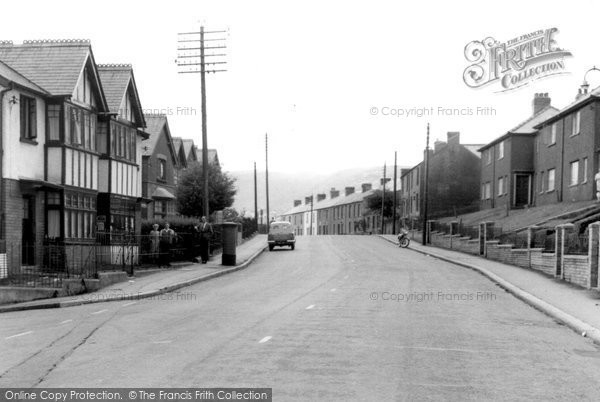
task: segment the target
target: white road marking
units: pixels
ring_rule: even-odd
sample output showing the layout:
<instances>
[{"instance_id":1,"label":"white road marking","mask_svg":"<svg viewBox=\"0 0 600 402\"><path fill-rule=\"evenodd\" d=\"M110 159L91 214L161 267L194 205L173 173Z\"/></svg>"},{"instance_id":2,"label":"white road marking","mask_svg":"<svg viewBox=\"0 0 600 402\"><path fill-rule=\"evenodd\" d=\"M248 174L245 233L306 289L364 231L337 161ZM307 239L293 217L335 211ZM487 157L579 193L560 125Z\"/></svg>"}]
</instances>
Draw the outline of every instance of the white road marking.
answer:
<instances>
[{"instance_id":1,"label":"white road marking","mask_svg":"<svg viewBox=\"0 0 600 402\"><path fill-rule=\"evenodd\" d=\"M125 307L133 305L137 303L138 302L129 302L131 303L124 304L123 307Z\"/></svg>"},{"instance_id":2,"label":"white road marking","mask_svg":"<svg viewBox=\"0 0 600 402\"><path fill-rule=\"evenodd\" d=\"M29 331L22 333L6 337L5 340L7 340L13 338L19 337L31 334L34 332L32 331Z\"/></svg>"},{"instance_id":3,"label":"white road marking","mask_svg":"<svg viewBox=\"0 0 600 402\"><path fill-rule=\"evenodd\" d=\"M306 307L306 310L309 310L315 307L315 305L308 305L310 306Z\"/></svg>"},{"instance_id":4,"label":"white road marking","mask_svg":"<svg viewBox=\"0 0 600 402\"><path fill-rule=\"evenodd\" d=\"M191 271L194 269L190 268L182 268L179 270L184 271Z\"/></svg>"},{"instance_id":5,"label":"white road marking","mask_svg":"<svg viewBox=\"0 0 600 402\"><path fill-rule=\"evenodd\" d=\"M63 321L59 324L65 324L73 321L72 319L68 319Z\"/></svg>"},{"instance_id":6,"label":"white road marking","mask_svg":"<svg viewBox=\"0 0 600 402\"><path fill-rule=\"evenodd\" d=\"M336 288L333 288L329 291L334 292L336 291Z\"/></svg>"},{"instance_id":7,"label":"white road marking","mask_svg":"<svg viewBox=\"0 0 600 402\"><path fill-rule=\"evenodd\" d=\"M166 340L164 341L154 341L153 344L168 344L173 342L170 340Z\"/></svg>"},{"instance_id":8,"label":"white road marking","mask_svg":"<svg viewBox=\"0 0 600 402\"><path fill-rule=\"evenodd\" d=\"M106 309L105 309L91 313L93 315L95 315L103 313L109 311Z\"/></svg>"},{"instance_id":9,"label":"white road marking","mask_svg":"<svg viewBox=\"0 0 600 402\"><path fill-rule=\"evenodd\" d=\"M260 343L264 343L269 341L272 337L273 336L267 336L265 337L258 342Z\"/></svg>"}]
</instances>

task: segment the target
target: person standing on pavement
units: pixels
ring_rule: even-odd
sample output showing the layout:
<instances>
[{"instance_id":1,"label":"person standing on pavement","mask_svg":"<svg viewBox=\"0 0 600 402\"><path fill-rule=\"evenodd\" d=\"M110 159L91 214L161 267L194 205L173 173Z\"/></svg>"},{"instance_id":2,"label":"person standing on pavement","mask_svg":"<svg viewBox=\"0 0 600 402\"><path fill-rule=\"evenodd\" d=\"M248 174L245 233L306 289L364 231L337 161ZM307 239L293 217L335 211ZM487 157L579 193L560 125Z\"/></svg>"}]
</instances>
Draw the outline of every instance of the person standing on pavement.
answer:
<instances>
[{"instance_id":1,"label":"person standing on pavement","mask_svg":"<svg viewBox=\"0 0 600 402\"><path fill-rule=\"evenodd\" d=\"M150 252L151 258L153 263L158 263L160 268L159 260L160 256L160 236L159 225L155 223L151 232L150 233Z\"/></svg>"},{"instance_id":2,"label":"person standing on pavement","mask_svg":"<svg viewBox=\"0 0 600 402\"><path fill-rule=\"evenodd\" d=\"M170 228L170 225L167 221L164 228L160 232L160 239L161 265L169 267L171 266L171 249L173 244L175 240L176 234L173 229Z\"/></svg>"},{"instance_id":3,"label":"person standing on pavement","mask_svg":"<svg viewBox=\"0 0 600 402\"><path fill-rule=\"evenodd\" d=\"M201 259L203 264L207 263L209 258L209 254L210 240L213 234L213 229L211 224L207 221L206 216L202 216L200 226L199 224L200 240L200 251Z\"/></svg>"}]
</instances>

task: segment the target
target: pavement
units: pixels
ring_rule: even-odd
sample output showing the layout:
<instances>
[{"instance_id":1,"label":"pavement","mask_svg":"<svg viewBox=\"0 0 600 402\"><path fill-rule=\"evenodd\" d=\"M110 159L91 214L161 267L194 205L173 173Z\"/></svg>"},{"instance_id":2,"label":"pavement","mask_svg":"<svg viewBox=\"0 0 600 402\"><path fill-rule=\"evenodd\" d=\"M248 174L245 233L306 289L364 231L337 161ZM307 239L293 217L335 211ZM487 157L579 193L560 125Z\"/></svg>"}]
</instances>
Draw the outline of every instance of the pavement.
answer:
<instances>
[{"instance_id":1,"label":"pavement","mask_svg":"<svg viewBox=\"0 0 600 402\"><path fill-rule=\"evenodd\" d=\"M272 387L275 401L471 401L508 400L597 401L600 378L600 347L516 298L479 273L408 249L402 249L375 236L345 236L299 236L294 252L287 247L263 253L245 269L157 297L45 310L18 311L0 314L0 387L94 387L98 388L125 387Z\"/></svg>"},{"instance_id":2,"label":"pavement","mask_svg":"<svg viewBox=\"0 0 600 402\"><path fill-rule=\"evenodd\" d=\"M548 276L540 272L497 262L480 257L460 252L432 246L424 246L418 242L411 240L408 249L474 270L487 277L513 295L572 329L582 336L592 339L595 343L600 344L600 293L596 290L587 290ZM393 244L398 244L397 236L391 235L380 236Z\"/></svg>"},{"instance_id":3,"label":"pavement","mask_svg":"<svg viewBox=\"0 0 600 402\"><path fill-rule=\"evenodd\" d=\"M232 267L221 265L221 254L213 256L207 264L195 263L173 263L173 268L164 269L139 270L126 282L120 282L96 291L73 296L62 297L10 304L0 306L0 313L15 311L68 307L94 303L124 300L135 300L152 297L177 290L191 285L227 274L245 268L267 247L267 235L257 235L238 246L236 250L236 265Z\"/></svg>"}]
</instances>

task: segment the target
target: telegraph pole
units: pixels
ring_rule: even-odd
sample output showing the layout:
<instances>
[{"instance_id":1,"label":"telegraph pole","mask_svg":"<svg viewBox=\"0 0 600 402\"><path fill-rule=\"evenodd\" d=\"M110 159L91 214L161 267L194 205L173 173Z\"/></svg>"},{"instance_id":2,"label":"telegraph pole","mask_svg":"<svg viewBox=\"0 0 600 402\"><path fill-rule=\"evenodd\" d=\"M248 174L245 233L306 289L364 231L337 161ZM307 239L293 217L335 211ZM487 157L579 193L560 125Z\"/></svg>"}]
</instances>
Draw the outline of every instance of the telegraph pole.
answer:
<instances>
[{"instance_id":1,"label":"telegraph pole","mask_svg":"<svg viewBox=\"0 0 600 402\"><path fill-rule=\"evenodd\" d=\"M254 162L254 210L255 220L257 228L257 232L258 230L258 214L257 195L257 175L256 162Z\"/></svg>"},{"instance_id":2,"label":"telegraph pole","mask_svg":"<svg viewBox=\"0 0 600 402\"><path fill-rule=\"evenodd\" d=\"M311 194L311 200L310 219L310 234L312 237L313 233L313 217L314 199L314 194Z\"/></svg>"},{"instance_id":3,"label":"telegraph pole","mask_svg":"<svg viewBox=\"0 0 600 402\"><path fill-rule=\"evenodd\" d=\"M423 219L422 245L427 245L428 230L427 232L428 210L428 187L429 165L429 144L430 128L428 122L427 127L427 132L425 154L425 167L424 188L424 192Z\"/></svg>"},{"instance_id":4,"label":"telegraph pole","mask_svg":"<svg viewBox=\"0 0 600 402\"><path fill-rule=\"evenodd\" d=\"M397 207L397 194L396 196L397 188L397 151L395 151L394 164L394 175L393 194L394 192L393 199L393 234L396 234L396 223L397 215L396 211Z\"/></svg>"},{"instance_id":5,"label":"telegraph pole","mask_svg":"<svg viewBox=\"0 0 600 402\"><path fill-rule=\"evenodd\" d=\"M203 180L203 215L208 218L210 214L209 207L208 153L207 136L206 90L205 75L208 73L214 73L226 71L227 70L208 69L205 67L226 64L225 61L206 62L206 57L222 57L226 54L205 54L205 50L224 49L227 47L221 43L218 43L214 46L206 46L205 41L212 41L223 42L225 38L205 38L205 35L220 34L226 33L228 31L205 31L203 26L201 26L199 32L186 32L178 34L178 49L177 66L183 69L178 73L199 73L201 78L201 106L202 128L202 158Z\"/></svg>"},{"instance_id":6,"label":"telegraph pole","mask_svg":"<svg viewBox=\"0 0 600 402\"><path fill-rule=\"evenodd\" d=\"M269 232L270 224L270 220L269 199L269 188L268 167L268 135L266 132L265 137L265 158L266 166L265 164L266 184L266 201L267 223L267 233Z\"/></svg>"},{"instance_id":7,"label":"telegraph pole","mask_svg":"<svg viewBox=\"0 0 600 402\"><path fill-rule=\"evenodd\" d=\"M381 234L384 234L384 215L385 195L386 175L386 163L384 163L383 176L383 185L382 198L381 217Z\"/></svg>"}]
</instances>

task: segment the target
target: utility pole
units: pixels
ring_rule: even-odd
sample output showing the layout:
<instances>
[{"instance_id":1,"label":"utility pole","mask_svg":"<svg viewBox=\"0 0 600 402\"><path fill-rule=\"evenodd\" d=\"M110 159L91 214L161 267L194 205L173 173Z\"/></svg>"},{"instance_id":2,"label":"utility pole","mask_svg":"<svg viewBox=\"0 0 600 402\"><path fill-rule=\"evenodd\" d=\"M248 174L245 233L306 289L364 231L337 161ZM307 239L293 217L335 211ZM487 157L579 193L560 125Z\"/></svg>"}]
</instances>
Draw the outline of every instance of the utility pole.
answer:
<instances>
[{"instance_id":1,"label":"utility pole","mask_svg":"<svg viewBox=\"0 0 600 402\"><path fill-rule=\"evenodd\" d=\"M226 64L225 61L206 62L206 57L222 57L226 54L205 54L205 50L223 49L227 47L221 43L226 39L217 37L205 38L205 35L223 34L228 31L205 31L203 26L200 26L199 32L186 32L178 34L178 49L177 66L183 69L178 73L199 73L201 78L201 106L202 128L202 158L203 180L203 215L208 218L210 214L209 208L208 167L207 123L206 102L206 90L205 75L208 73L214 73L226 71L227 70L208 69L205 67ZM206 41L214 41L219 42L214 46L205 46Z\"/></svg>"},{"instance_id":2,"label":"utility pole","mask_svg":"<svg viewBox=\"0 0 600 402\"><path fill-rule=\"evenodd\" d=\"M258 230L258 214L257 195L257 175L256 162L254 162L254 210L255 220L257 228L257 232Z\"/></svg>"},{"instance_id":3,"label":"utility pole","mask_svg":"<svg viewBox=\"0 0 600 402\"><path fill-rule=\"evenodd\" d=\"M265 158L266 166L265 164L266 184L266 201L267 223L267 233L269 232L270 224L270 220L269 199L269 188L268 167L268 135L266 132L265 137Z\"/></svg>"},{"instance_id":4,"label":"utility pole","mask_svg":"<svg viewBox=\"0 0 600 402\"><path fill-rule=\"evenodd\" d=\"M424 183L424 194L423 201L424 199L423 212L423 223L422 242L423 246L427 244L428 230L427 232L428 210L428 187L429 165L429 145L430 127L428 122L427 127L427 132L425 154L425 172Z\"/></svg>"},{"instance_id":5,"label":"utility pole","mask_svg":"<svg viewBox=\"0 0 600 402\"><path fill-rule=\"evenodd\" d=\"M384 234L384 215L385 195L386 175L386 163L384 163L383 174L383 186L382 197L381 218L381 234Z\"/></svg>"},{"instance_id":6,"label":"utility pole","mask_svg":"<svg viewBox=\"0 0 600 402\"><path fill-rule=\"evenodd\" d=\"M397 215L396 211L397 207L397 194L396 196L397 190L397 151L395 151L394 164L394 175L393 194L394 192L393 199L393 234L396 234L396 225Z\"/></svg>"}]
</instances>

